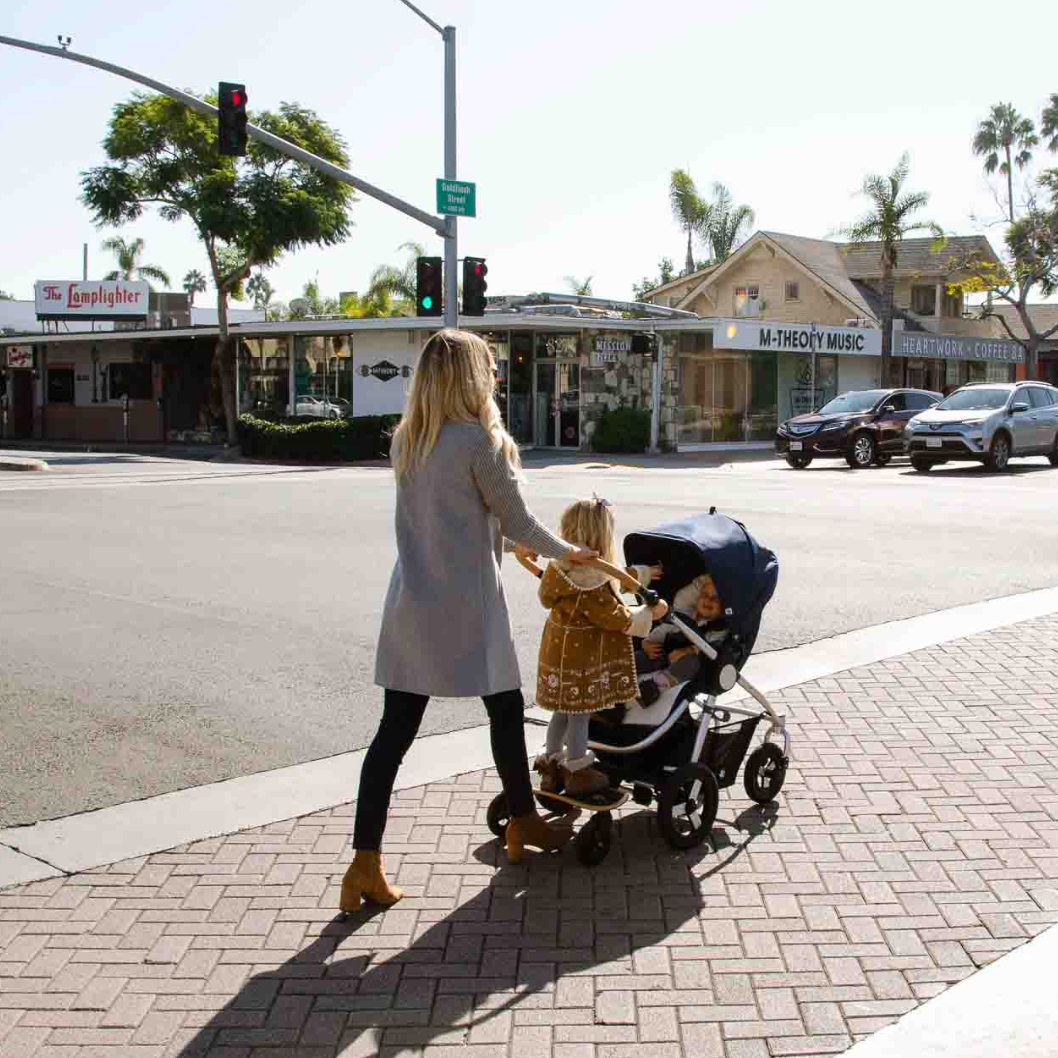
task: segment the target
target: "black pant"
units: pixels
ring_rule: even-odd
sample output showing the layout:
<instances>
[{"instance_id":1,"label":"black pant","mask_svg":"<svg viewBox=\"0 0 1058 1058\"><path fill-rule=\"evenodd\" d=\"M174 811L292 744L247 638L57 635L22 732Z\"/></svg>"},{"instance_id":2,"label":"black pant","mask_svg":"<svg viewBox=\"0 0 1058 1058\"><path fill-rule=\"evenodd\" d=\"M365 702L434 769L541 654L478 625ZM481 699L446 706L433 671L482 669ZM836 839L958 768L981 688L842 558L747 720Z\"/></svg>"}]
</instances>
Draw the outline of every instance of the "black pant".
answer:
<instances>
[{"instance_id":1,"label":"black pant","mask_svg":"<svg viewBox=\"0 0 1058 1058\"><path fill-rule=\"evenodd\" d=\"M395 780L401 763L417 734L428 702L428 696L386 689L384 693L384 710L380 726L365 756L358 793L353 846L358 850L376 851L380 848ZM534 807L524 730L524 701L520 690L509 690L483 698L489 716L492 753L513 817L534 812Z\"/></svg>"}]
</instances>

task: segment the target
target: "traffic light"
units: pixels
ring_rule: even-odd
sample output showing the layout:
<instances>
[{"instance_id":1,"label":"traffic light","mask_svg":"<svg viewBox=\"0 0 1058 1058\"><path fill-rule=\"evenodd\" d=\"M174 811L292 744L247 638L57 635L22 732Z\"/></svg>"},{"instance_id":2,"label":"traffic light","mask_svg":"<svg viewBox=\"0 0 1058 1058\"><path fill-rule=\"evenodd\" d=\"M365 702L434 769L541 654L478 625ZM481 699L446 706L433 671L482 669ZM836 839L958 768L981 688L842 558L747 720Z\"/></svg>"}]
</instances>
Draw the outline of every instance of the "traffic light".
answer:
<instances>
[{"instance_id":1,"label":"traffic light","mask_svg":"<svg viewBox=\"0 0 1058 1058\"><path fill-rule=\"evenodd\" d=\"M416 303L418 316L441 316L443 303L443 284L442 257L417 257L416 268Z\"/></svg>"},{"instance_id":2,"label":"traffic light","mask_svg":"<svg viewBox=\"0 0 1058 1058\"><path fill-rule=\"evenodd\" d=\"M229 156L245 156L248 139L246 129L248 121L246 110L247 97L245 85L223 82L219 83L218 101L218 147L220 155Z\"/></svg>"},{"instance_id":3,"label":"traffic light","mask_svg":"<svg viewBox=\"0 0 1058 1058\"><path fill-rule=\"evenodd\" d=\"M463 285L462 314L470 316L484 316L487 302L486 295L487 285L486 278L488 270L485 259L465 256L463 264Z\"/></svg>"}]
</instances>

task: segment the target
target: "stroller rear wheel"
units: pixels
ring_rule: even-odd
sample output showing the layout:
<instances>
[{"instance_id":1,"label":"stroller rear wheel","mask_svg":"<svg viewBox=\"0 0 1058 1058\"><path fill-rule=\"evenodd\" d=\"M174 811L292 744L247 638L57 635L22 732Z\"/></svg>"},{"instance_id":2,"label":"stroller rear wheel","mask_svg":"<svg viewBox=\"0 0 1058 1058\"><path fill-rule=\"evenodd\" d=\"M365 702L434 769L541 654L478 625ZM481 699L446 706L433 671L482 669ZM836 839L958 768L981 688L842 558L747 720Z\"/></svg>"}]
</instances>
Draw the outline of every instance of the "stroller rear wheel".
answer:
<instances>
[{"instance_id":1,"label":"stroller rear wheel","mask_svg":"<svg viewBox=\"0 0 1058 1058\"><path fill-rule=\"evenodd\" d=\"M764 804L773 800L778 794L784 782L788 761L778 746L772 743L764 743L751 753L747 760L744 770L744 787L749 798L759 804Z\"/></svg>"},{"instance_id":2,"label":"stroller rear wheel","mask_svg":"<svg viewBox=\"0 0 1058 1058\"><path fill-rule=\"evenodd\" d=\"M487 811L487 825L494 836L501 839L505 838L507 827L511 819L511 815L506 795L505 793L500 793L491 802Z\"/></svg>"},{"instance_id":3,"label":"stroller rear wheel","mask_svg":"<svg viewBox=\"0 0 1058 1058\"><path fill-rule=\"evenodd\" d=\"M717 779L709 767L697 763L689 763L678 768L668 776L660 791L658 811L658 824L668 844L677 849L689 849L700 845L710 834L718 811L719 791Z\"/></svg>"},{"instance_id":4,"label":"stroller rear wheel","mask_svg":"<svg viewBox=\"0 0 1058 1058\"><path fill-rule=\"evenodd\" d=\"M610 851L612 840L612 816L607 812L601 812L594 815L590 821L581 829L575 840L577 855L582 864L589 867L596 866L604 860Z\"/></svg>"}]
</instances>

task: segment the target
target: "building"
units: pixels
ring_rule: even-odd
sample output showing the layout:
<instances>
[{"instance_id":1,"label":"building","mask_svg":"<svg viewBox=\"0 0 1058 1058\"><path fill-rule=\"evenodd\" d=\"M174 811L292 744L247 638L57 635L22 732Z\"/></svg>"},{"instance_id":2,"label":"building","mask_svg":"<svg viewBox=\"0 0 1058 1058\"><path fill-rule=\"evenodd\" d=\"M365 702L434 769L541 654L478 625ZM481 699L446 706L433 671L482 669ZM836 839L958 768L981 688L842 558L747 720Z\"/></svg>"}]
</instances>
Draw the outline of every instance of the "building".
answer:
<instances>
[{"instance_id":1,"label":"building","mask_svg":"<svg viewBox=\"0 0 1058 1058\"><path fill-rule=\"evenodd\" d=\"M1042 343L1038 351L1038 378L1058 387L1058 330ZM1038 333L1046 333L1053 328L1058 328L1058 304L1037 303L1026 306ZM991 310L1004 318L1011 334L1017 339L1027 340L1028 336L1017 310L1011 305L994 303ZM1004 335L1008 335L1008 330L1000 325L1000 330Z\"/></svg>"}]
</instances>

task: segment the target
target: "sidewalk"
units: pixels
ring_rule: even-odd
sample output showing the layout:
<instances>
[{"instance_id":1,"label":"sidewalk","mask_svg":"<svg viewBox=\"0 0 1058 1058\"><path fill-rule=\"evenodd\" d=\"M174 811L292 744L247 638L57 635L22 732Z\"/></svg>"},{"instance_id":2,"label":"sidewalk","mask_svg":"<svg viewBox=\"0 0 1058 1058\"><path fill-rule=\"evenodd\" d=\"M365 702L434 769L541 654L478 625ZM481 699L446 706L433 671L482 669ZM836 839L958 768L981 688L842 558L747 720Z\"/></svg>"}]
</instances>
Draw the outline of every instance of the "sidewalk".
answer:
<instances>
[{"instance_id":1,"label":"sidewalk","mask_svg":"<svg viewBox=\"0 0 1058 1058\"><path fill-rule=\"evenodd\" d=\"M350 805L88 872L0 891L0 1058L364 1058L761 1058L839 1053L1058 922L1058 614L930 647L770 695L791 714L793 765L776 806L758 810L736 786L723 797L712 847L676 854L658 836L652 810L623 810L610 857L590 872L569 852L511 867L485 825L485 810L499 784L490 772L472 772L397 795L387 834L387 866L408 895L395 909L336 921L337 886L349 857ZM1002 1016L1001 986L996 986L992 1021Z\"/></svg>"}]
</instances>

